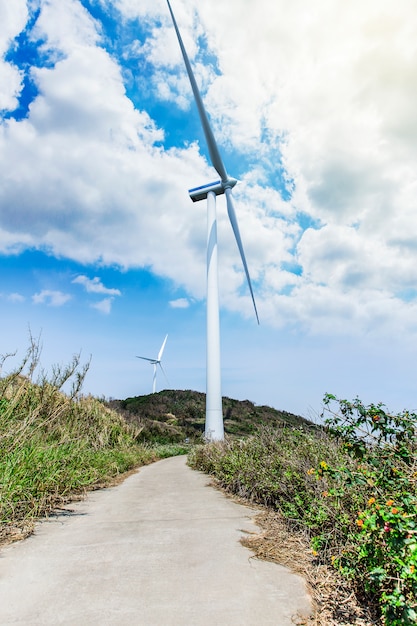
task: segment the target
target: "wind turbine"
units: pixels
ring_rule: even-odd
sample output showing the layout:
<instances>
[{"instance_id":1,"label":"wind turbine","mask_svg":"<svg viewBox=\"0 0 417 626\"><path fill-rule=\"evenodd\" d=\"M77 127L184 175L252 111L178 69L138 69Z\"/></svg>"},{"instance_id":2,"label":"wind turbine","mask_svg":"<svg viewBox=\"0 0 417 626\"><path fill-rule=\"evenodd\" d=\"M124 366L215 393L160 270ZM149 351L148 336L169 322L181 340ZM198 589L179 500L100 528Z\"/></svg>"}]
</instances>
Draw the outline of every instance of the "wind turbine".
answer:
<instances>
[{"instance_id":1,"label":"wind turbine","mask_svg":"<svg viewBox=\"0 0 417 626\"><path fill-rule=\"evenodd\" d=\"M203 129L212 165L221 179L189 190L189 195L194 202L207 199L207 356L206 385L206 411L205 438L210 441L224 439L224 429L222 409L221 378L218 276L217 238L216 195L225 194L229 219L232 227L246 276L258 324L259 319L249 273L240 234L232 197L232 189L238 181L228 175L211 128L208 118L172 9L169 0L166 0L176 33L191 86Z\"/></svg>"},{"instance_id":2,"label":"wind turbine","mask_svg":"<svg viewBox=\"0 0 417 626\"><path fill-rule=\"evenodd\" d=\"M164 349L167 341L168 335L167 333L162 344L157 357L155 358L149 358L141 356L135 357L140 359L148 361L149 363L153 365L153 389L152 393L156 393L156 382L157 366L159 365L162 371L165 375L161 362Z\"/></svg>"}]
</instances>

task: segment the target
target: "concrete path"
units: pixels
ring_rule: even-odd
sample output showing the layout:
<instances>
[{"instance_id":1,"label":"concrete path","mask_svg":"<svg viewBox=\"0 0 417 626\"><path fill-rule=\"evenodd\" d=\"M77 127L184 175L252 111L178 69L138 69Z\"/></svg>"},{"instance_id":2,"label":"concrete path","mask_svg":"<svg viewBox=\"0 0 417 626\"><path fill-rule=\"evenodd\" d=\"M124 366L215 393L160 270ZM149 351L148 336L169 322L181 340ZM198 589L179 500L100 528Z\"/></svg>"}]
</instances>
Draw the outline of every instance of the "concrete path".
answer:
<instances>
[{"instance_id":1,"label":"concrete path","mask_svg":"<svg viewBox=\"0 0 417 626\"><path fill-rule=\"evenodd\" d=\"M250 521L253 510L233 502L208 485L208 477L187 467L185 457L174 457L142 468L117 487L94 492L84 501L69 506L66 513L38 524L34 536L0 550L0 625L3 625L144 626L290 626L297 611L308 615L311 607L302 580L283 567L252 558L252 553L238 542L243 533L260 530Z\"/></svg>"}]
</instances>

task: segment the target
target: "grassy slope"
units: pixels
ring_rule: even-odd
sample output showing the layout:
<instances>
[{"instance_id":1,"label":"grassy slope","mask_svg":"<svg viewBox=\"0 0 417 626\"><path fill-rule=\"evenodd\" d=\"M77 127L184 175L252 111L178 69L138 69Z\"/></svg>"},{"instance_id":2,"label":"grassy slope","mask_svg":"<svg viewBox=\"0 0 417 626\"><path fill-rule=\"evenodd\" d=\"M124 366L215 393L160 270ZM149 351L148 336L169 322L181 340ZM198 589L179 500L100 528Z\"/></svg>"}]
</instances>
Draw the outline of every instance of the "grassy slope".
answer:
<instances>
[{"instance_id":1,"label":"grassy slope","mask_svg":"<svg viewBox=\"0 0 417 626\"><path fill-rule=\"evenodd\" d=\"M126 423L120 415L92 397L78 399L69 397L59 391L58 387L45 380L35 384L17 374L0 380L0 542L16 534L24 527L30 530L31 521L45 514L58 505L73 498L89 489L108 484L117 476L133 468L172 454L184 453L186 449L179 446L151 446L138 442L138 429Z\"/></svg>"},{"instance_id":2,"label":"grassy slope","mask_svg":"<svg viewBox=\"0 0 417 626\"><path fill-rule=\"evenodd\" d=\"M182 441L186 437L193 441L200 441L204 432L205 416L205 394L188 390L166 390L154 394L111 401L108 405L120 412L128 422L141 429L141 436L143 440L153 439L159 441ZM313 426L310 422L299 416L265 406L257 406L248 400L240 401L224 397L223 402L224 425L226 434L233 436L243 437L253 433L261 426L279 427L284 424L299 427Z\"/></svg>"}]
</instances>

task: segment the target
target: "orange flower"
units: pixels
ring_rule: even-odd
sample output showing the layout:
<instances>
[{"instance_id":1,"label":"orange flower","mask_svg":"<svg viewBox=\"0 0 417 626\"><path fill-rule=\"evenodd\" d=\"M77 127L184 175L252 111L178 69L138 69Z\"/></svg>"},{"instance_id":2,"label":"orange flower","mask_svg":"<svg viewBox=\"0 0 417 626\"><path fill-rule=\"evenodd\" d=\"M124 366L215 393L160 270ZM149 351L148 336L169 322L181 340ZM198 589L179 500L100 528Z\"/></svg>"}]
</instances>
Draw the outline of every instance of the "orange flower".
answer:
<instances>
[{"instance_id":1,"label":"orange flower","mask_svg":"<svg viewBox=\"0 0 417 626\"><path fill-rule=\"evenodd\" d=\"M310 475L314 474L315 471L314 468L310 468L307 472L308 475Z\"/></svg>"},{"instance_id":2,"label":"orange flower","mask_svg":"<svg viewBox=\"0 0 417 626\"><path fill-rule=\"evenodd\" d=\"M328 497L329 495L328 491L324 491L322 494L323 497Z\"/></svg>"},{"instance_id":3,"label":"orange flower","mask_svg":"<svg viewBox=\"0 0 417 626\"><path fill-rule=\"evenodd\" d=\"M358 519L356 522L359 528L362 528L364 524L364 521L362 519Z\"/></svg>"},{"instance_id":4,"label":"orange flower","mask_svg":"<svg viewBox=\"0 0 417 626\"><path fill-rule=\"evenodd\" d=\"M391 513L395 515L396 513L397 515L399 511L400 510L395 507L394 506L391 510Z\"/></svg>"},{"instance_id":5,"label":"orange flower","mask_svg":"<svg viewBox=\"0 0 417 626\"><path fill-rule=\"evenodd\" d=\"M387 506L392 506L394 503L395 502L391 499L389 499L386 503Z\"/></svg>"},{"instance_id":6,"label":"orange flower","mask_svg":"<svg viewBox=\"0 0 417 626\"><path fill-rule=\"evenodd\" d=\"M376 501L374 497L371 497L368 501L368 506L370 506L376 502L374 501Z\"/></svg>"}]
</instances>

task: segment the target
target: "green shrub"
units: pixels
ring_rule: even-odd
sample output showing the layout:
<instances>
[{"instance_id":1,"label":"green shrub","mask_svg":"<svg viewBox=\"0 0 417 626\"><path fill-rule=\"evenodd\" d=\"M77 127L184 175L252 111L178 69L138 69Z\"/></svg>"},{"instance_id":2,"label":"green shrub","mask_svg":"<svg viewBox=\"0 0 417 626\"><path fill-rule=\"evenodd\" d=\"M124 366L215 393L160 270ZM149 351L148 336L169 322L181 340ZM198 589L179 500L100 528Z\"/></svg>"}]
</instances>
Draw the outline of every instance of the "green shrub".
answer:
<instances>
[{"instance_id":1,"label":"green shrub","mask_svg":"<svg viewBox=\"0 0 417 626\"><path fill-rule=\"evenodd\" d=\"M356 489L366 494L364 505L352 513L356 523L348 528L345 542L334 559L335 566L359 587L378 598L382 615L386 624L397 626L417 623L417 495L416 491L417 457L416 415L406 411L396 415L389 415L382 404L365 406L359 399L349 402L328 394L324 398L326 422L329 432L340 444L348 457L356 461L355 472L349 471L345 466L327 462L317 468L316 475L321 480L328 477L338 484L339 492ZM337 411L332 408L334 403L338 404Z\"/></svg>"}]
</instances>

